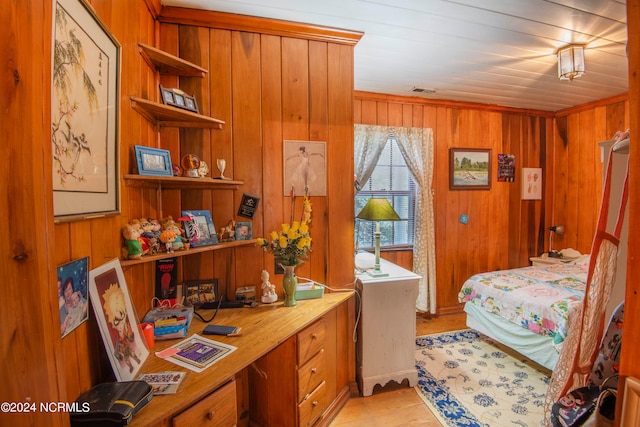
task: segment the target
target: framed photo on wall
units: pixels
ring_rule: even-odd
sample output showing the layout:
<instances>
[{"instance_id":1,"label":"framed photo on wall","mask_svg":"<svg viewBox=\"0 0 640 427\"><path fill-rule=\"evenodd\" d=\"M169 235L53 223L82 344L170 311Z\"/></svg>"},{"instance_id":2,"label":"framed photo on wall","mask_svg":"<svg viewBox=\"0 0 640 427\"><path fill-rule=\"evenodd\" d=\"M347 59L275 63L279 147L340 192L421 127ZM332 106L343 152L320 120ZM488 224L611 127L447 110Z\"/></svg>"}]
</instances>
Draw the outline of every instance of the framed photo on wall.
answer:
<instances>
[{"instance_id":1,"label":"framed photo on wall","mask_svg":"<svg viewBox=\"0 0 640 427\"><path fill-rule=\"evenodd\" d=\"M137 373L149 354L138 327L138 321L128 291L127 286L119 260L117 258L90 271L89 276L89 292L93 308L103 341L106 350L117 381L129 381L135 378Z\"/></svg>"},{"instance_id":2,"label":"framed photo on wall","mask_svg":"<svg viewBox=\"0 0 640 427\"><path fill-rule=\"evenodd\" d=\"M119 214L119 174L118 170L119 120L119 99L121 47L98 18L86 0L55 0L53 7L53 41L51 111L51 128L54 218L56 222L78 220L90 216Z\"/></svg>"},{"instance_id":3,"label":"framed photo on wall","mask_svg":"<svg viewBox=\"0 0 640 427\"><path fill-rule=\"evenodd\" d=\"M89 257L85 257L57 266L57 284L59 301L60 323L61 336L64 337L76 328L88 318L88 311L89 305L88 301Z\"/></svg>"},{"instance_id":4,"label":"framed photo on wall","mask_svg":"<svg viewBox=\"0 0 640 427\"><path fill-rule=\"evenodd\" d=\"M466 190L491 189L491 155L492 149L460 148L450 148L449 185L449 190Z\"/></svg>"},{"instance_id":5,"label":"framed photo on wall","mask_svg":"<svg viewBox=\"0 0 640 427\"><path fill-rule=\"evenodd\" d=\"M283 149L284 157L284 196L290 196L293 187L295 189L295 195L301 196L305 194L305 188L310 196L326 196L326 142L309 141L285 140Z\"/></svg>"},{"instance_id":6,"label":"framed photo on wall","mask_svg":"<svg viewBox=\"0 0 640 427\"><path fill-rule=\"evenodd\" d=\"M522 200L542 200L542 168L522 168Z\"/></svg>"}]
</instances>

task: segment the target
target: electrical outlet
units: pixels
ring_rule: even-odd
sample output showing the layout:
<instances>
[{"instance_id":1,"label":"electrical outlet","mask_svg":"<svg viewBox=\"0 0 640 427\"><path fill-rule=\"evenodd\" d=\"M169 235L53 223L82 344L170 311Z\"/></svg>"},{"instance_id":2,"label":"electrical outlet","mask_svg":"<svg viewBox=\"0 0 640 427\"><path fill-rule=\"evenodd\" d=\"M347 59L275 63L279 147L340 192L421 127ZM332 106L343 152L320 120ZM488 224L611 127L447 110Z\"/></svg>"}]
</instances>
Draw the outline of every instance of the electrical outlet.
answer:
<instances>
[{"instance_id":1,"label":"electrical outlet","mask_svg":"<svg viewBox=\"0 0 640 427\"><path fill-rule=\"evenodd\" d=\"M284 274L284 270L279 261L279 259L274 257L274 273L277 274Z\"/></svg>"}]
</instances>

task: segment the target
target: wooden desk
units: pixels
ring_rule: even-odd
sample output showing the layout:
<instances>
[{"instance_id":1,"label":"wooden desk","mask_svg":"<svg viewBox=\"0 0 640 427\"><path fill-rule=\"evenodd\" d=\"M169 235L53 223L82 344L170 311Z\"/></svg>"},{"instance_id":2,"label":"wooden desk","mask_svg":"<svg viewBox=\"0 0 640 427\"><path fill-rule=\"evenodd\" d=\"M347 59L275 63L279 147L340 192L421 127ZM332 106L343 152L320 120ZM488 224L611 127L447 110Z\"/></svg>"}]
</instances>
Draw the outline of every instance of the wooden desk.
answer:
<instances>
[{"instance_id":1,"label":"wooden desk","mask_svg":"<svg viewBox=\"0 0 640 427\"><path fill-rule=\"evenodd\" d=\"M338 309L353 296L353 292L328 293L318 299L300 300L296 307L283 307L281 302L255 308L227 309L220 310L212 323L242 327L242 335L238 337L208 336L208 338L235 346L236 350L201 373L197 373L157 357L154 353L174 344L180 340L157 341L150 355L142 367L140 374L164 371L183 371L187 374L176 394L155 396L149 404L135 416L131 426L172 425L173 417L188 409L233 379L241 371L319 319ZM195 316L189 330L189 335L196 333L201 335L206 324ZM210 318L214 310L200 310L205 319ZM297 365L295 360L287 361L282 364ZM339 325L343 328L351 328L353 325ZM293 401L289 403L294 407L298 403ZM345 359L342 354L340 360Z\"/></svg>"}]
</instances>

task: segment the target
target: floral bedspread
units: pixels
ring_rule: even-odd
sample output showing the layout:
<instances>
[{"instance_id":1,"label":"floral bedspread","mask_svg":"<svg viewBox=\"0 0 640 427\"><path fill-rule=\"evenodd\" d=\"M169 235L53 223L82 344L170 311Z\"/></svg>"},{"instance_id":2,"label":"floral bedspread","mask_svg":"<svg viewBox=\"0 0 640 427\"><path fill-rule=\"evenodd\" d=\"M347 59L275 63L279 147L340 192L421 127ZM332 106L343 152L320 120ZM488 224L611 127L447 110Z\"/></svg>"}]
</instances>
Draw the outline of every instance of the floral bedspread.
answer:
<instances>
[{"instance_id":1,"label":"floral bedspread","mask_svg":"<svg viewBox=\"0 0 640 427\"><path fill-rule=\"evenodd\" d=\"M577 313L583 298L587 276L587 267L573 264L551 264L553 265L536 266L482 273L470 277L464 284L458 296L460 302L468 302L502 317L535 333L551 337L555 345L561 345L567 334L567 324L569 316Z\"/></svg>"}]
</instances>

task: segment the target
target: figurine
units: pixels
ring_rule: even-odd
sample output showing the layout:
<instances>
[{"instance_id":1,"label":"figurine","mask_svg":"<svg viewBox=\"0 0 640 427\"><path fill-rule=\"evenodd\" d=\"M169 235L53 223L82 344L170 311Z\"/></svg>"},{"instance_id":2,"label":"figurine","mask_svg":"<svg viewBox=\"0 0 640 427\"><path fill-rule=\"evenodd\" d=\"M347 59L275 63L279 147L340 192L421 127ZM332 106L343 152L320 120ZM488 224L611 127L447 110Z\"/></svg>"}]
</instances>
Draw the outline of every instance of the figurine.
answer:
<instances>
[{"instance_id":1,"label":"figurine","mask_svg":"<svg viewBox=\"0 0 640 427\"><path fill-rule=\"evenodd\" d=\"M166 230L162 232L160 236L160 240L165 244L166 252L169 253L173 253L173 245L176 239L176 233L172 231Z\"/></svg>"},{"instance_id":2,"label":"figurine","mask_svg":"<svg viewBox=\"0 0 640 427\"><path fill-rule=\"evenodd\" d=\"M124 226L122 230L122 234L125 242L125 247L123 252L128 259L140 259L143 254L143 249L139 239L140 235L137 227L130 223Z\"/></svg>"},{"instance_id":3,"label":"figurine","mask_svg":"<svg viewBox=\"0 0 640 427\"><path fill-rule=\"evenodd\" d=\"M275 286L268 281L270 276L267 270L263 270L261 274L262 285L261 286L263 293L261 299L262 303L272 303L277 301L278 297L275 291Z\"/></svg>"},{"instance_id":4,"label":"figurine","mask_svg":"<svg viewBox=\"0 0 640 427\"><path fill-rule=\"evenodd\" d=\"M232 219L231 219L225 227L219 229L218 236L219 241L231 241L235 240L235 227L236 221Z\"/></svg>"}]
</instances>

